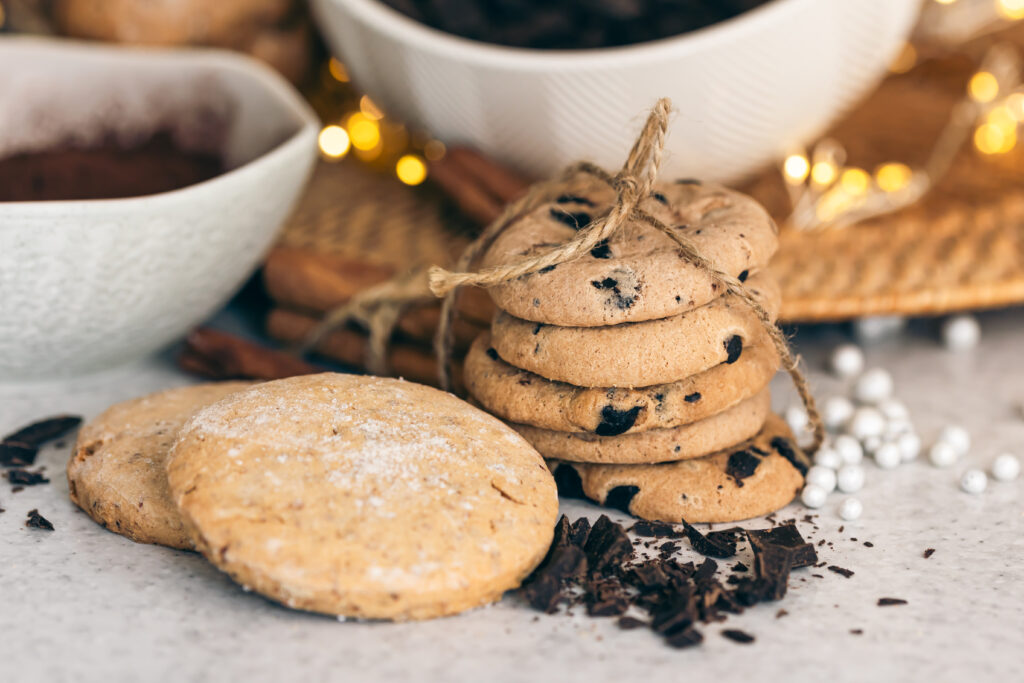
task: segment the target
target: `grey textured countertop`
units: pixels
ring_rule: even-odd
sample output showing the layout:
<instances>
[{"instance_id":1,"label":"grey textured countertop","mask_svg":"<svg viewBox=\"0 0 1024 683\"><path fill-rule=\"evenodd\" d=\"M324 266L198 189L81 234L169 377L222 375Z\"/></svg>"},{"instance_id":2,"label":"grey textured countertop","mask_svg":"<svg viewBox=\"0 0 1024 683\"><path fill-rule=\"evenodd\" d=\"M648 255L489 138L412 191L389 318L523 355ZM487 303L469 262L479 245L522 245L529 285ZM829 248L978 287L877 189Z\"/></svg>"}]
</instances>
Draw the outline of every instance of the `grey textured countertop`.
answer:
<instances>
[{"instance_id":1,"label":"grey textured countertop","mask_svg":"<svg viewBox=\"0 0 1024 683\"><path fill-rule=\"evenodd\" d=\"M820 530L800 524L812 540L829 539L835 547L821 547L821 558L855 571L852 577L801 569L792 576L790 593L780 605L766 604L703 629L706 639L700 648L675 652L646 630L620 631L611 619L538 615L513 599L460 616L423 623L341 623L329 618L290 611L241 590L196 554L135 544L100 528L68 502L63 470L68 449L47 448L40 456L54 482L15 493L0 482L0 487L0 605L0 681L413 680L463 681L722 680L862 681L867 680L963 681L1018 680L1024 667L1024 478L1011 483L992 482L984 495L972 496L958 490L958 476L968 465L986 467L996 453L1007 449L1024 457L1024 423L1015 406L1024 399L1024 309L981 315L985 335L979 349L961 354L944 350L922 322L900 337L867 347L868 362L889 368L927 446L942 425L955 420L969 429L975 441L969 458L950 470L935 470L922 459L887 473L868 463L868 484L859 496L866 510L859 521L842 523L835 512L841 497L835 494L816 520ZM110 403L188 381L163 358L98 376L60 383L0 387L0 434L36 418L67 411L93 417ZM827 350L845 338L837 326L804 330L795 341L812 369L812 382L822 398L839 386L820 369ZM57 526L52 533L25 528L26 512L35 507ZM756 643L741 646L718 635L730 626L756 635ZM571 516L600 514L597 507L567 501L562 510ZM783 376L776 379L776 408L785 407L791 395ZM907 599L905 606L877 607L880 596ZM808 511L795 504L779 515L802 517ZM921 557L925 548L937 549L931 559ZM779 606L790 614L777 620Z\"/></svg>"}]
</instances>

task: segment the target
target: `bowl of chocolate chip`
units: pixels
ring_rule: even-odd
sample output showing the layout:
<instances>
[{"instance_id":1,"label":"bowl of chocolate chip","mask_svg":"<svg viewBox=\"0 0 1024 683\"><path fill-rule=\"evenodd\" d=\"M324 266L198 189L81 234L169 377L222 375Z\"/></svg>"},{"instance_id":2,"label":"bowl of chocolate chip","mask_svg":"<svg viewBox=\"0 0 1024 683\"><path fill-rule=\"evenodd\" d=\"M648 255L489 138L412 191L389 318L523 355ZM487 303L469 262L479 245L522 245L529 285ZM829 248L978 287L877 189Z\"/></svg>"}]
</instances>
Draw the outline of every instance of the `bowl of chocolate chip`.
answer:
<instances>
[{"instance_id":1,"label":"bowl of chocolate chip","mask_svg":"<svg viewBox=\"0 0 1024 683\"><path fill-rule=\"evenodd\" d=\"M425 129L445 142L468 144L505 163L537 176L547 175L578 159L589 159L607 168L618 164L643 122L635 114L664 96L671 97L677 110L663 166L668 174L734 182L814 138L879 79L903 45L919 9L920 0L601 0L554 3L543 0L313 0L313 8L326 38L357 84L391 115Z\"/></svg>"},{"instance_id":2,"label":"bowl of chocolate chip","mask_svg":"<svg viewBox=\"0 0 1024 683\"><path fill-rule=\"evenodd\" d=\"M84 374L141 358L174 341L225 303L255 269L300 194L316 156L317 118L287 81L253 59L222 51L124 48L36 38L2 38L0 46L0 222L0 380L20 380Z\"/></svg>"}]
</instances>

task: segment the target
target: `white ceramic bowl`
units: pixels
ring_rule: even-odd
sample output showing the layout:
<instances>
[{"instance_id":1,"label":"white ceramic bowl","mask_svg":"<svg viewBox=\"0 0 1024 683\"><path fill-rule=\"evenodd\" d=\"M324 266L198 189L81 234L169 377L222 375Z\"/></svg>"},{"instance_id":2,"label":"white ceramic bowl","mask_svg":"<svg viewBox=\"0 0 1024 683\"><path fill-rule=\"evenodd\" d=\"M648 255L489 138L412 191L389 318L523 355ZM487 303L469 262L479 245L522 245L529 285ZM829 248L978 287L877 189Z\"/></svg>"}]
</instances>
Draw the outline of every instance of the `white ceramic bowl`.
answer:
<instances>
[{"instance_id":1,"label":"white ceramic bowl","mask_svg":"<svg viewBox=\"0 0 1024 683\"><path fill-rule=\"evenodd\" d=\"M330 44L361 87L393 116L424 128L446 142L463 142L532 174L547 175L576 160L588 159L612 169L620 166L648 110L660 96L671 96L677 113L668 143L667 173L728 181L737 179L820 134L841 111L862 95L883 73L910 30L921 0L776 0L736 18L686 35L633 46L583 51L537 51L484 44L449 35L417 23L374 0L312 0L319 23Z\"/></svg>"},{"instance_id":2,"label":"white ceramic bowl","mask_svg":"<svg viewBox=\"0 0 1024 683\"><path fill-rule=\"evenodd\" d=\"M316 157L317 118L284 79L252 59L221 51L120 48L29 38L1 38L0 47L0 157L55 146L70 139L87 141L109 131L128 139L167 127L194 143L215 145L230 170L218 177L180 190L136 198L104 200L0 203L0 380L81 374L142 357L170 343L225 303L255 269L299 195Z\"/></svg>"}]
</instances>

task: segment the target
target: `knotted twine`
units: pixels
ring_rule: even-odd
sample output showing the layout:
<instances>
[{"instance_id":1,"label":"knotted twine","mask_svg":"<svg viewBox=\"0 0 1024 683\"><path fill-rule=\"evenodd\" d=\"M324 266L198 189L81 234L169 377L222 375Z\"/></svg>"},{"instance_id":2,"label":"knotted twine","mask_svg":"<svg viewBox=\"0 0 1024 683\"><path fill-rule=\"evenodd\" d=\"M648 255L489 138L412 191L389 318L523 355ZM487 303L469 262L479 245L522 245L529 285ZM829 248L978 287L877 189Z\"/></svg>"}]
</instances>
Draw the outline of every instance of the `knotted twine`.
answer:
<instances>
[{"instance_id":1,"label":"knotted twine","mask_svg":"<svg viewBox=\"0 0 1024 683\"><path fill-rule=\"evenodd\" d=\"M440 323L435 339L435 350L438 358L440 383L443 389L450 389L455 301L459 288L466 285L488 288L508 282L529 274L575 260L587 254L602 241L610 238L631 221L642 221L662 233L676 244L684 258L716 281L753 311L771 340L805 407L813 430L813 440L808 450L814 454L823 443L825 430L807 381L799 367L799 358L791 353L787 340L768 312L738 279L718 269L713 262L703 256L691 240L639 207L640 202L651 194L661 164L672 101L663 97L655 105L621 169L614 176L590 162L580 162L567 167L558 179L536 184L520 199L507 206L503 212L462 254L453 272L434 265L429 271L429 286L434 295L443 299ZM580 174L587 174L604 182L616 191L617 197L611 208L578 231L573 239L536 256L471 272L469 268L505 229L520 217L556 197L566 181Z\"/></svg>"}]
</instances>

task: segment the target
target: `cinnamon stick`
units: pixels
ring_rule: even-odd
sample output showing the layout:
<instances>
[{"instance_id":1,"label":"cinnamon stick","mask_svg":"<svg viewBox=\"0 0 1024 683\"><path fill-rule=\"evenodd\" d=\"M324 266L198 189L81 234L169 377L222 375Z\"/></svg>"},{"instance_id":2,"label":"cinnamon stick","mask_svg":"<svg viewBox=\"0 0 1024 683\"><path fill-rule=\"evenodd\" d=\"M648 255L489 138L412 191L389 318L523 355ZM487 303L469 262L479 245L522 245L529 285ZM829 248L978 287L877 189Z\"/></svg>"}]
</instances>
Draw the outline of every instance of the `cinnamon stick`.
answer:
<instances>
[{"instance_id":1,"label":"cinnamon stick","mask_svg":"<svg viewBox=\"0 0 1024 683\"><path fill-rule=\"evenodd\" d=\"M436 359L431 349L408 344L392 343L388 350L387 363L393 374L413 381L434 385L438 383ZM327 335L317 349L318 353L355 368L365 368L367 341L366 335L356 330L342 328ZM271 311L266 322L267 334L276 340L291 344L296 343L306 338L318 322L316 318L286 309L278 308ZM457 372L459 379L455 386L461 386L461 372Z\"/></svg>"},{"instance_id":2,"label":"cinnamon stick","mask_svg":"<svg viewBox=\"0 0 1024 683\"><path fill-rule=\"evenodd\" d=\"M304 249L278 247L271 251L264 266L263 277L268 294L278 304L297 309L320 313L327 312L349 301L353 296L370 287L390 279L395 273L391 267L365 263ZM458 310L461 316L481 326L488 326L495 310L493 303L485 290L465 287L460 294ZM416 323L409 322L412 329Z\"/></svg>"},{"instance_id":3,"label":"cinnamon stick","mask_svg":"<svg viewBox=\"0 0 1024 683\"><path fill-rule=\"evenodd\" d=\"M494 161L477 151L467 147L454 147L448 150L446 157L449 162L466 173L465 174L476 179L481 187L504 205L513 201L524 195L531 185L529 181L510 169Z\"/></svg>"},{"instance_id":4,"label":"cinnamon stick","mask_svg":"<svg viewBox=\"0 0 1024 683\"><path fill-rule=\"evenodd\" d=\"M179 366L187 372L212 379L253 379L270 380L293 376L323 372L324 368L313 365L284 352L268 348L231 334L208 328L197 328L190 333L185 342L185 347L178 359Z\"/></svg>"}]
</instances>

